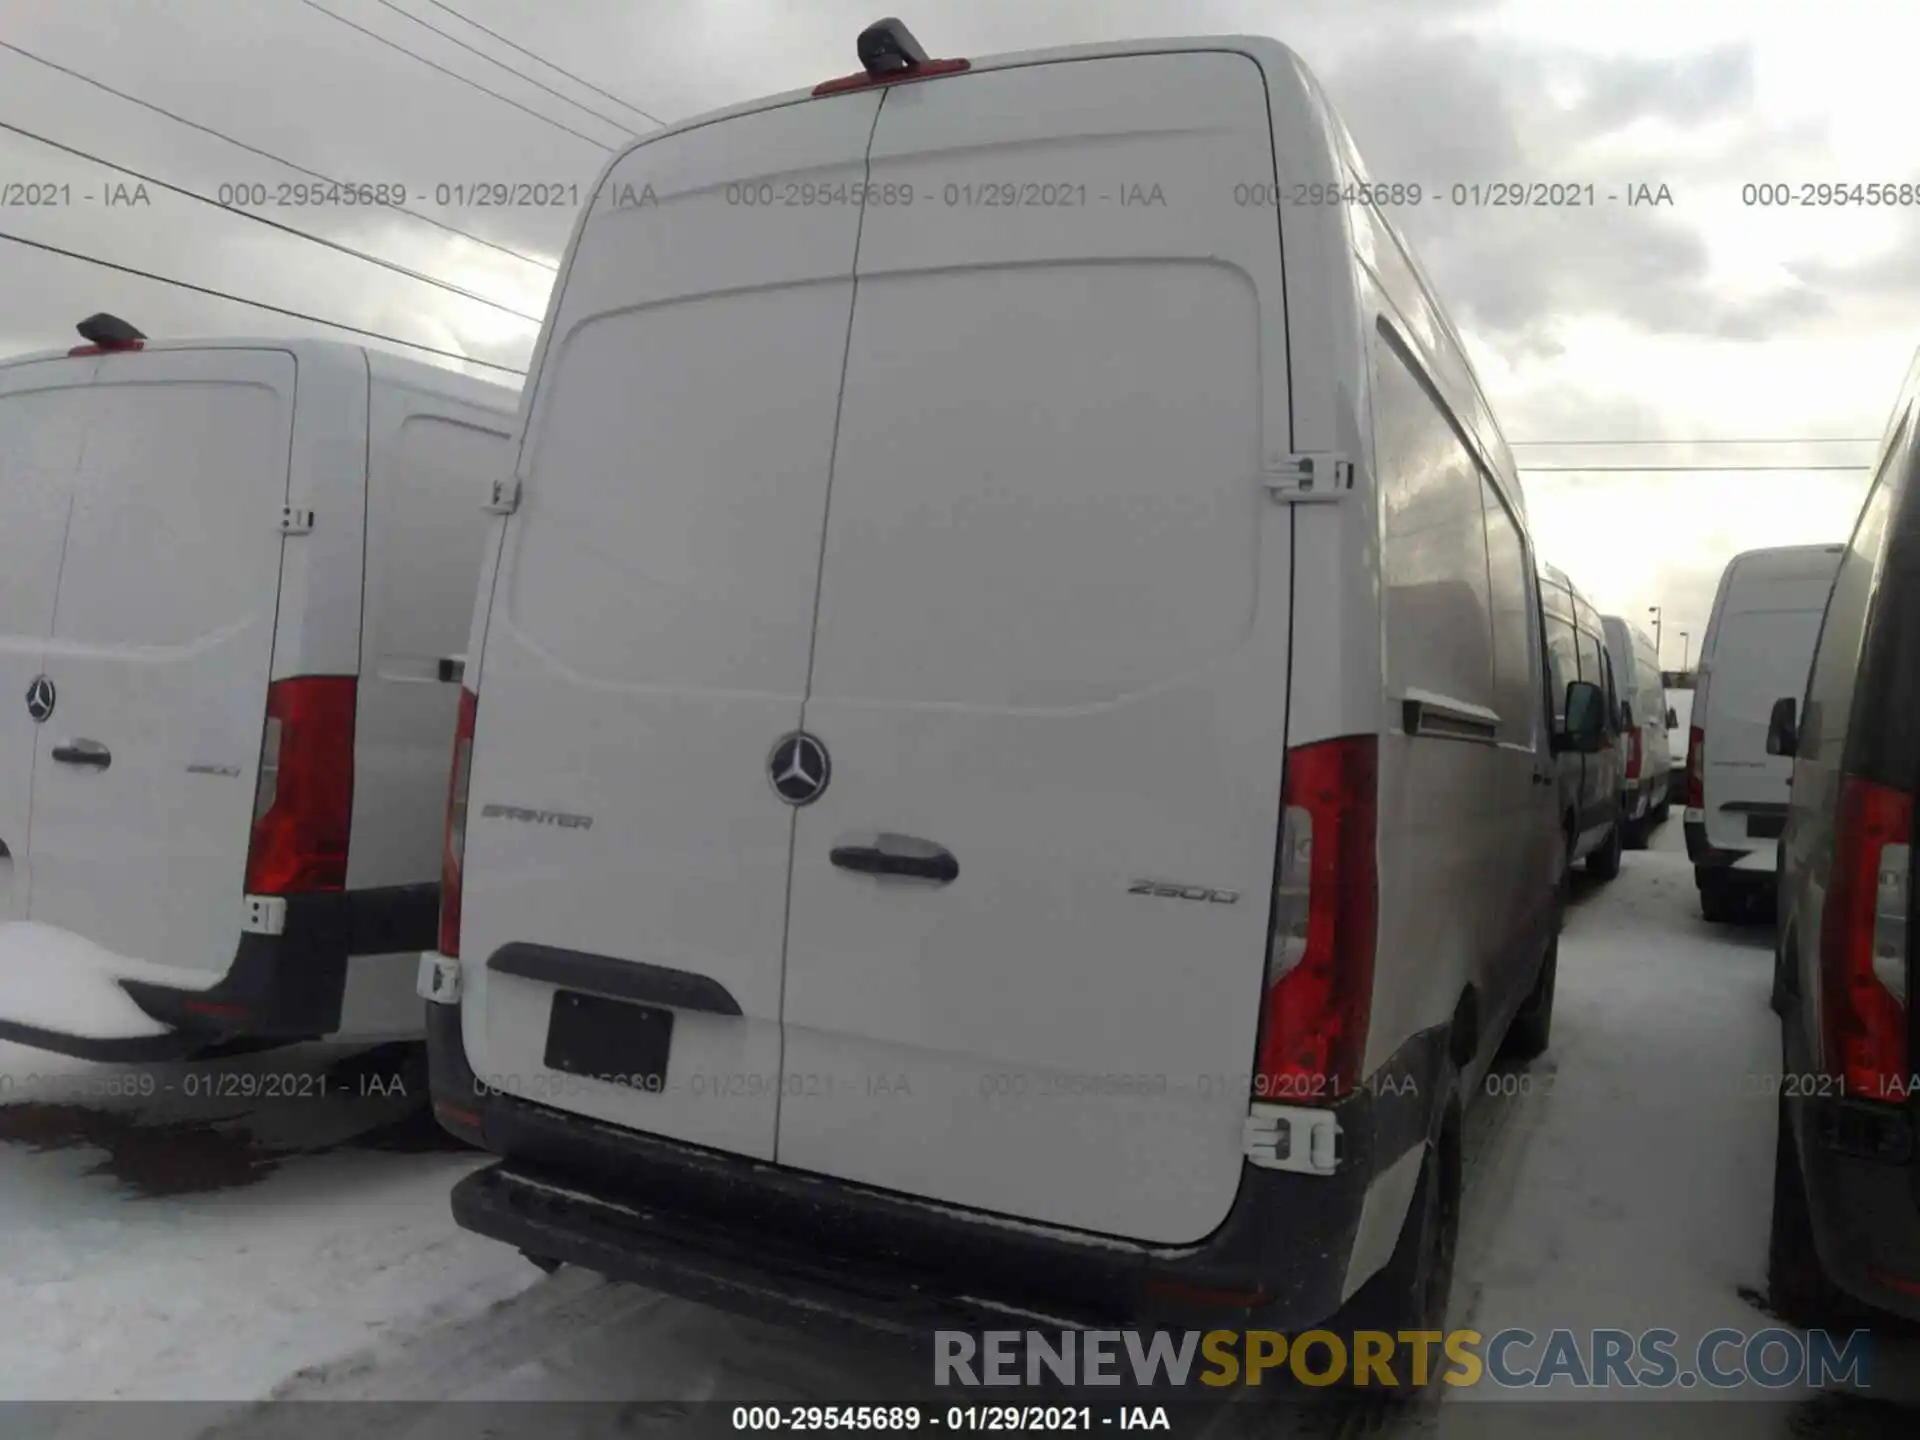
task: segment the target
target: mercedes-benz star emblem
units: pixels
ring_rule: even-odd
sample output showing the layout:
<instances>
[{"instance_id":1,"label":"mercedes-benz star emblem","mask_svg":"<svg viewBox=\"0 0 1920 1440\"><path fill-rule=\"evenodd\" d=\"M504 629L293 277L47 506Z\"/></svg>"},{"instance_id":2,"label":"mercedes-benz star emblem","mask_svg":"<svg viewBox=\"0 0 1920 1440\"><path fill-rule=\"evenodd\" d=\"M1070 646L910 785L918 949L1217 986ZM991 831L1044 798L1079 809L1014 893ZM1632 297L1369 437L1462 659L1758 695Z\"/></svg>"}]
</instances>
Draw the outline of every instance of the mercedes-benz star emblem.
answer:
<instances>
[{"instance_id":1,"label":"mercedes-benz star emblem","mask_svg":"<svg viewBox=\"0 0 1920 1440\"><path fill-rule=\"evenodd\" d=\"M54 712L57 696L53 682L43 674L32 679L26 693L26 704L30 715L35 722L45 722Z\"/></svg>"},{"instance_id":2,"label":"mercedes-benz star emblem","mask_svg":"<svg viewBox=\"0 0 1920 1440\"><path fill-rule=\"evenodd\" d=\"M803 731L795 731L780 739L770 752L768 763L771 784L782 800L793 806L804 806L818 798L828 786L831 772L830 760L825 748L818 739Z\"/></svg>"}]
</instances>

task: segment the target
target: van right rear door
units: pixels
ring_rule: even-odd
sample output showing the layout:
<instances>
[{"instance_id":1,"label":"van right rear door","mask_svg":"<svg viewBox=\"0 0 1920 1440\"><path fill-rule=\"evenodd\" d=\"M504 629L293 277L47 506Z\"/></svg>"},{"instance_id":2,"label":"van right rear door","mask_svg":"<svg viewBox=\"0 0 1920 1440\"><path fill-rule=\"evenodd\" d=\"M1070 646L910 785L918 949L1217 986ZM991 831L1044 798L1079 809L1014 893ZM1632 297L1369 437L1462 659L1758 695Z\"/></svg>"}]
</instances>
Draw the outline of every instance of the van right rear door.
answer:
<instances>
[{"instance_id":1,"label":"van right rear door","mask_svg":"<svg viewBox=\"0 0 1920 1440\"><path fill-rule=\"evenodd\" d=\"M772 1158L780 1065L781 972L793 814L769 788L768 753L800 723L809 667L827 491L850 318L865 155L881 96L870 91L753 113L638 146L611 173L575 243L543 355L519 471L524 495L504 539L483 646L464 857L464 1042L480 1078L584 1116L740 1154ZM629 1088L575 1075L606 997L656 1001L673 1009L664 1082ZM661 1036L606 1040L645 1080Z\"/></svg>"}]
</instances>

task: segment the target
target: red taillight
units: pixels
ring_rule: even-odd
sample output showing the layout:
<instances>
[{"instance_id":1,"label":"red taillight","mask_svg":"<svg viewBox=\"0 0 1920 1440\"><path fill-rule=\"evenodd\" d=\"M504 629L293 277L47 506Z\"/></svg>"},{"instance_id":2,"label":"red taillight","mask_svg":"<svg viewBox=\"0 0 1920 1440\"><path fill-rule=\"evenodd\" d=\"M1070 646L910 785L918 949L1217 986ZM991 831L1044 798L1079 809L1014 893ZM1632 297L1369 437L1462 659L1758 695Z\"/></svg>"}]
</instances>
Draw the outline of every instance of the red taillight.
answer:
<instances>
[{"instance_id":1,"label":"red taillight","mask_svg":"<svg viewBox=\"0 0 1920 1440\"><path fill-rule=\"evenodd\" d=\"M1703 794L1703 763L1704 730L1698 726L1690 727L1686 765L1686 782L1685 807L1692 809L1702 809L1704 805Z\"/></svg>"},{"instance_id":2,"label":"red taillight","mask_svg":"<svg viewBox=\"0 0 1920 1440\"><path fill-rule=\"evenodd\" d=\"M1822 917L1820 942L1822 999L1827 1065L1849 1095L1865 1099L1903 1099L1907 1097L1906 920L1912 799L1909 794L1853 776L1842 778L1837 812L1834 857Z\"/></svg>"},{"instance_id":3,"label":"red taillight","mask_svg":"<svg viewBox=\"0 0 1920 1440\"><path fill-rule=\"evenodd\" d=\"M1641 772L1643 759L1643 732L1636 726L1629 731L1629 744L1626 768L1626 777L1630 780L1639 778Z\"/></svg>"},{"instance_id":4,"label":"red taillight","mask_svg":"<svg viewBox=\"0 0 1920 1440\"><path fill-rule=\"evenodd\" d=\"M144 340L129 340L78 346L72 348L66 353L71 357L77 357L143 350Z\"/></svg>"},{"instance_id":5,"label":"red taillight","mask_svg":"<svg viewBox=\"0 0 1920 1440\"><path fill-rule=\"evenodd\" d=\"M269 688L254 820L246 870L246 893L268 895L345 889L352 803L356 680L352 677L306 677L275 682Z\"/></svg>"},{"instance_id":6,"label":"red taillight","mask_svg":"<svg viewBox=\"0 0 1920 1440\"><path fill-rule=\"evenodd\" d=\"M441 879L438 945L439 952L452 958L459 955L464 845L472 747L477 711L477 695L463 686L460 695L449 787Z\"/></svg>"},{"instance_id":7,"label":"red taillight","mask_svg":"<svg viewBox=\"0 0 1920 1440\"><path fill-rule=\"evenodd\" d=\"M1273 920L1253 1100L1280 1103L1329 1104L1357 1086L1370 1014L1376 931L1377 877L1375 850L1378 741L1359 735L1295 748L1287 756Z\"/></svg>"}]
</instances>

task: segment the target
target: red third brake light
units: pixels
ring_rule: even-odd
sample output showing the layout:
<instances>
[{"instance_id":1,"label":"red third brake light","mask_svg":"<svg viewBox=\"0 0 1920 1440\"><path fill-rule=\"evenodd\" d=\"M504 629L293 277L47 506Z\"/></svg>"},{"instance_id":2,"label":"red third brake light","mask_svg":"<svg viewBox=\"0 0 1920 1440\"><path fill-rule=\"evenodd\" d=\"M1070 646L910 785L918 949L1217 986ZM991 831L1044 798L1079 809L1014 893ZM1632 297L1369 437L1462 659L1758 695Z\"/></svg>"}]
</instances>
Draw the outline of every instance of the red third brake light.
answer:
<instances>
[{"instance_id":1,"label":"red third brake light","mask_svg":"<svg viewBox=\"0 0 1920 1440\"><path fill-rule=\"evenodd\" d=\"M1700 726L1690 726L1686 768L1685 807L1697 810L1704 807L1703 765L1704 731Z\"/></svg>"},{"instance_id":2,"label":"red third brake light","mask_svg":"<svg viewBox=\"0 0 1920 1440\"><path fill-rule=\"evenodd\" d=\"M451 957L459 956L465 830L472 749L477 713L477 695L463 686L460 693L453 757L449 784L441 882L438 943L439 953Z\"/></svg>"},{"instance_id":3,"label":"red third brake light","mask_svg":"<svg viewBox=\"0 0 1920 1440\"><path fill-rule=\"evenodd\" d=\"M1822 917L1820 941L1822 1014L1827 1065L1850 1097L1898 1101L1907 1098L1906 921L1912 798L1903 792L1850 775L1842 777L1837 814L1834 859Z\"/></svg>"},{"instance_id":4,"label":"red third brake light","mask_svg":"<svg viewBox=\"0 0 1920 1440\"><path fill-rule=\"evenodd\" d=\"M356 679L349 677L299 677L272 683L268 692L265 733L256 792L255 817L247 861L245 887L248 894L272 895L344 889L352 805Z\"/></svg>"},{"instance_id":5,"label":"red third brake light","mask_svg":"<svg viewBox=\"0 0 1920 1440\"><path fill-rule=\"evenodd\" d=\"M1377 878L1375 847L1378 746L1375 736L1343 738L1295 748L1287 756L1273 917L1253 1101L1328 1105L1348 1094L1358 1082L1370 1013L1376 932Z\"/></svg>"}]
</instances>

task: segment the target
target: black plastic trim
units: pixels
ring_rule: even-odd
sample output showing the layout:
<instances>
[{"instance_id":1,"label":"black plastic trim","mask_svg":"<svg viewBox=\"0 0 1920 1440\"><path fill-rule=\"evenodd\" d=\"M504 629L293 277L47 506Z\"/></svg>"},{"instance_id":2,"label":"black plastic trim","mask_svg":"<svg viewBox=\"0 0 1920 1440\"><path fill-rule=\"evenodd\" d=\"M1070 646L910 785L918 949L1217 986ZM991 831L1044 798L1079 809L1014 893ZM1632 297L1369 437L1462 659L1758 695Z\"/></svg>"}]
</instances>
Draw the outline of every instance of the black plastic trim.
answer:
<instances>
[{"instance_id":1,"label":"black plastic trim","mask_svg":"<svg viewBox=\"0 0 1920 1440\"><path fill-rule=\"evenodd\" d=\"M193 1050L213 1040L237 1037L317 1038L338 1030L349 957L432 949L437 937L438 884L430 884L287 896L285 924L281 935L242 934L231 969L214 986L197 992L138 980L122 980L121 985L147 1015L191 1037Z\"/></svg>"},{"instance_id":2,"label":"black plastic trim","mask_svg":"<svg viewBox=\"0 0 1920 1440\"><path fill-rule=\"evenodd\" d=\"M490 971L614 998L727 1016L742 1016L740 1004L723 985L708 976L634 960L628 960L516 941L500 947L487 962Z\"/></svg>"},{"instance_id":3,"label":"black plastic trim","mask_svg":"<svg viewBox=\"0 0 1920 1440\"><path fill-rule=\"evenodd\" d=\"M427 1005L430 1076L435 1107L479 1117L486 1147L504 1161L459 1183L452 1199L457 1223L525 1250L749 1314L900 1336L981 1308L1006 1321L1006 1304L1080 1323L1307 1323L1328 1319L1338 1308L1367 1187L1377 1175L1435 1134L1456 1084L1444 1026L1417 1034L1364 1086L1333 1106L1342 1126L1340 1170L1326 1177L1245 1165L1230 1212L1212 1234L1189 1246L1157 1247L970 1211L632 1131L502 1094L477 1080L465 1057L458 1006Z\"/></svg>"}]
</instances>

